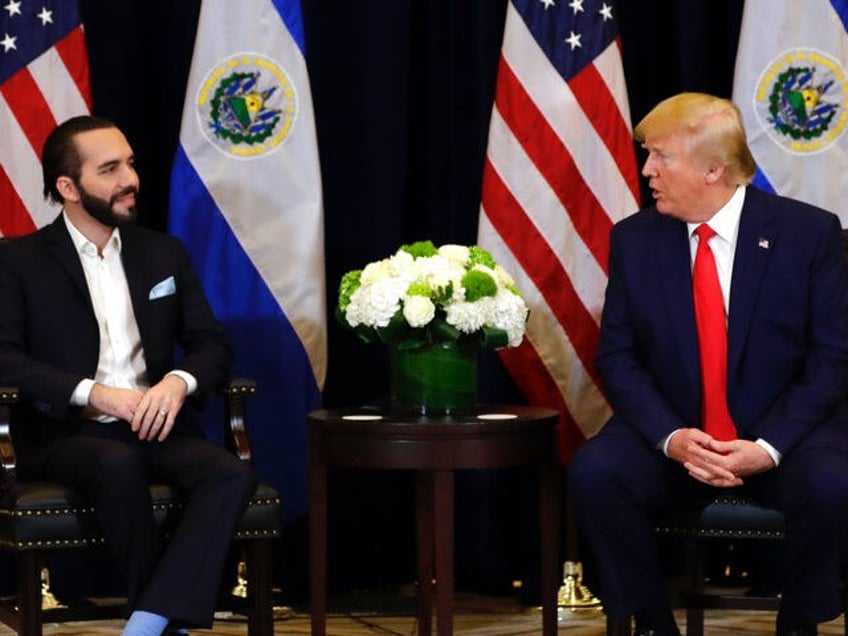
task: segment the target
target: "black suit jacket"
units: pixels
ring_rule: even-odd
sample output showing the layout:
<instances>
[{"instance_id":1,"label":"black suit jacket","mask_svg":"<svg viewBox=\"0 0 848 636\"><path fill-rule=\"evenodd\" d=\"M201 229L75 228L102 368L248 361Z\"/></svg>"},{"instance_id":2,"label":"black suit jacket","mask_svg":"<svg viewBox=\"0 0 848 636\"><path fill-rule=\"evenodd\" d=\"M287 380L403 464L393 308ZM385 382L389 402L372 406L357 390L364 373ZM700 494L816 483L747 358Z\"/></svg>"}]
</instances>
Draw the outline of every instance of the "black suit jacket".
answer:
<instances>
[{"instance_id":1,"label":"black suit jacket","mask_svg":"<svg viewBox=\"0 0 848 636\"><path fill-rule=\"evenodd\" d=\"M99 354L99 330L79 257L61 215L50 225L29 235L0 243L0 383L18 386L23 399L24 416L15 420L26 423L13 431L22 466L38 471L51 441L75 431L80 409L70 406L71 395L81 380L95 376ZM233 353L224 330L211 311L187 253L177 238L135 226L121 228L122 261L145 356L149 384L153 385L172 369L183 369L198 379L198 396L225 380ZM151 298L151 289L173 276L173 292ZM174 360L177 348L182 352L181 360Z\"/></svg>"}]
</instances>

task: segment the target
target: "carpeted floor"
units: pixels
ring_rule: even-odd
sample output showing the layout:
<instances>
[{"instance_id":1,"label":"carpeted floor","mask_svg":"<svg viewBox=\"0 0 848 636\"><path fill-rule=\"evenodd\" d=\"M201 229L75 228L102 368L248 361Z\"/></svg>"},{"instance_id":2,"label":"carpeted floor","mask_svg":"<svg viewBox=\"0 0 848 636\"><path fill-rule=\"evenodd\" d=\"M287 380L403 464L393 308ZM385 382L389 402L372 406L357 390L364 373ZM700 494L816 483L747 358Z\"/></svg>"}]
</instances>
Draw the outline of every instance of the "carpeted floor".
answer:
<instances>
[{"instance_id":1,"label":"carpeted floor","mask_svg":"<svg viewBox=\"0 0 848 636\"><path fill-rule=\"evenodd\" d=\"M342 599L331 600L327 626L327 636L379 635L384 636L417 636L414 597L400 590L394 598L368 593L351 594ZM458 594L455 600L454 634L466 636L531 636L541 633L541 617L538 609L524 608L511 599ZM706 634L714 636L774 634L774 615L761 612L707 611ZM599 611L572 612L559 609L559 633L574 636L602 636L605 631L605 619ZM98 621L85 623L47 624L44 628L44 636L60 636L119 635L123 621ZM275 634L310 635L309 613L278 607ZM242 617L222 614L218 616L212 630L193 630L193 635L240 636L246 634L246 625ZM844 634L843 618L820 626L819 635ZM13 634L12 630L0 626L0 634ZM677 617L683 631L683 616L681 612Z\"/></svg>"}]
</instances>

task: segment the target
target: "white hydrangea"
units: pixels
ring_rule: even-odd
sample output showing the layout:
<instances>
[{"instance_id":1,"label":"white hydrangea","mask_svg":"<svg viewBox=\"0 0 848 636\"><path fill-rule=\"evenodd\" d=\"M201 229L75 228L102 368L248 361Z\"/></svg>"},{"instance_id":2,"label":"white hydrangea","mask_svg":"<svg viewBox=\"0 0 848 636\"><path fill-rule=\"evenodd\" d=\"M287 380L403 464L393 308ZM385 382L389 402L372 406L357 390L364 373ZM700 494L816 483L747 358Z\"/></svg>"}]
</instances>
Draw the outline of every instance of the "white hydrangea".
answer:
<instances>
[{"instance_id":1,"label":"white hydrangea","mask_svg":"<svg viewBox=\"0 0 848 636\"><path fill-rule=\"evenodd\" d=\"M504 289L499 289L494 301L494 307L491 326L506 331L509 339L509 346L516 347L521 343L525 330L527 318L529 311L523 299L511 291Z\"/></svg>"},{"instance_id":2,"label":"white hydrangea","mask_svg":"<svg viewBox=\"0 0 848 636\"><path fill-rule=\"evenodd\" d=\"M476 263L473 268L489 275L495 281L498 290L495 296L468 302L462 281L469 268L471 251L467 246L448 244L438 248L436 253L430 256L416 258L404 250L399 250L390 257L365 265L359 277L359 287L346 298L345 320L351 327L364 326L376 329L387 327L395 316L401 315L412 329L426 328L444 315L444 320L464 334L478 334L484 326L502 330L507 334L509 346L519 346L525 332L528 309L523 299L508 289L515 286L512 277L498 265L491 267ZM450 298L444 298L447 288L453 289Z\"/></svg>"},{"instance_id":3,"label":"white hydrangea","mask_svg":"<svg viewBox=\"0 0 848 636\"><path fill-rule=\"evenodd\" d=\"M386 260L388 271L388 275L395 277L410 283L416 279L417 270L418 266L417 261L412 255L403 250L398 250L395 254Z\"/></svg>"},{"instance_id":4,"label":"white hydrangea","mask_svg":"<svg viewBox=\"0 0 848 636\"><path fill-rule=\"evenodd\" d=\"M389 259L382 260L373 262L366 265L361 274L360 279L362 286L367 286L381 280L388 278L392 276Z\"/></svg>"},{"instance_id":5,"label":"white hydrangea","mask_svg":"<svg viewBox=\"0 0 848 636\"><path fill-rule=\"evenodd\" d=\"M352 294L346 313L346 319L352 327L362 324L371 327L387 327L392 317L401 309L401 299L404 295L408 286L405 282L395 278L388 277L376 280L368 284L363 284Z\"/></svg>"},{"instance_id":6,"label":"white hydrangea","mask_svg":"<svg viewBox=\"0 0 848 636\"><path fill-rule=\"evenodd\" d=\"M435 291L447 289L448 285L453 284L454 289L460 286L465 269L442 255L435 255L427 257L421 257L415 260L415 280L428 286Z\"/></svg>"},{"instance_id":7,"label":"white hydrangea","mask_svg":"<svg viewBox=\"0 0 848 636\"><path fill-rule=\"evenodd\" d=\"M403 301L403 315L410 326L414 328L423 327L430 323L435 316L436 305L428 298L424 296L415 295L411 296L406 296Z\"/></svg>"},{"instance_id":8,"label":"white hydrangea","mask_svg":"<svg viewBox=\"0 0 848 636\"><path fill-rule=\"evenodd\" d=\"M446 321L464 333L474 333L486 325L491 324L495 307L495 299L491 297L485 297L473 302L456 301L449 304L446 308Z\"/></svg>"}]
</instances>

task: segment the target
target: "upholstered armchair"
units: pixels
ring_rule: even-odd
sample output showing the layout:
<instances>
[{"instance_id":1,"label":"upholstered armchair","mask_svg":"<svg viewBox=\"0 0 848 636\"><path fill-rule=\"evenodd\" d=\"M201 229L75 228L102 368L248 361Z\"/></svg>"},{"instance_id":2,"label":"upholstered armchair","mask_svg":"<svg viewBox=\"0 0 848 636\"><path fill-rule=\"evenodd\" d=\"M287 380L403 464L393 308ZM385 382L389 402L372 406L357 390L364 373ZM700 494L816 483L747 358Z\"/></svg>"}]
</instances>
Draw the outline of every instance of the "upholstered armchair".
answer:
<instances>
[{"instance_id":1,"label":"upholstered armchair","mask_svg":"<svg viewBox=\"0 0 848 636\"><path fill-rule=\"evenodd\" d=\"M17 479L15 453L10 424L19 396L16 388L0 388L0 549L14 554L16 562L16 592L13 598L0 600L0 620L24 636L41 636L42 623L124 617L127 609L123 604L84 603L69 607L52 607L45 595L50 590L44 584L42 571L45 556L48 552L96 547L104 542L92 509L73 489L45 481L22 481ZM234 541L240 545L244 556L246 592L243 610L247 616L249 636L267 636L273 634L271 551L273 539L280 535L282 525L280 496L270 485L261 482L239 524ZM245 423L247 399L256 392L255 382L236 379L224 389L226 407L225 414L231 448L244 462L252 459ZM154 512L158 524L166 525L179 513L182 505L178 493L168 485L158 484L151 487Z\"/></svg>"},{"instance_id":2,"label":"upholstered armchair","mask_svg":"<svg viewBox=\"0 0 848 636\"><path fill-rule=\"evenodd\" d=\"M707 567L708 541L720 539L741 543L753 541L784 539L785 523L783 515L777 510L761 506L745 497L731 491L716 497L704 509L684 511L659 523L654 531L661 537L682 540L685 577L674 593L675 607L685 608L686 636L703 636L705 611L713 609L778 611L780 598L776 595L759 594L752 590L742 590L708 585ZM631 621L607 617L607 634L611 636L631 636ZM844 599L844 608L848 611L848 597ZM848 620L844 632L848 636ZM842 594L846 594L844 581Z\"/></svg>"}]
</instances>

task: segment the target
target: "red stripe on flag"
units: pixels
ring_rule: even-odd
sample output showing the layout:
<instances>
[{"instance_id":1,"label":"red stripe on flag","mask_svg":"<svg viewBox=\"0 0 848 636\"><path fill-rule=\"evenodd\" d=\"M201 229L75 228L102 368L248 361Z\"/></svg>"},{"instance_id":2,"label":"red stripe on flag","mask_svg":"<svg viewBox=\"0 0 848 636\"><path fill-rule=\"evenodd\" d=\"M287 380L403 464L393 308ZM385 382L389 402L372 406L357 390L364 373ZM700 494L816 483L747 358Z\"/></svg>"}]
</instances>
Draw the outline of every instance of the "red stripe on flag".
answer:
<instances>
[{"instance_id":1,"label":"red stripe on flag","mask_svg":"<svg viewBox=\"0 0 848 636\"><path fill-rule=\"evenodd\" d=\"M34 223L2 165L0 165L0 211L0 233L6 237L21 236L35 231L36 227Z\"/></svg>"},{"instance_id":2,"label":"red stripe on flag","mask_svg":"<svg viewBox=\"0 0 848 636\"><path fill-rule=\"evenodd\" d=\"M562 461L567 464L576 449L581 445L585 438L569 409L558 386L533 347L525 340L519 347L498 349L500 357L519 388L531 404L553 408L560 412L559 439L559 450Z\"/></svg>"},{"instance_id":3,"label":"red stripe on flag","mask_svg":"<svg viewBox=\"0 0 848 636\"><path fill-rule=\"evenodd\" d=\"M0 90L14 116L36 154L40 158L44 142L49 134L57 125L50 108L44 97L27 68L23 68L1 85Z\"/></svg>"},{"instance_id":4,"label":"red stripe on flag","mask_svg":"<svg viewBox=\"0 0 848 636\"><path fill-rule=\"evenodd\" d=\"M73 30L55 45L59 55L78 88L86 103L89 113L92 109L92 103L87 52L82 27L80 26Z\"/></svg>"},{"instance_id":5,"label":"red stripe on flag","mask_svg":"<svg viewBox=\"0 0 848 636\"><path fill-rule=\"evenodd\" d=\"M595 66L590 63L568 82L570 89L615 161L621 174L637 203L640 201L640 193L639 178L633 158L633 140L628 125L622 118L616 102L606 83Z\"/></svg>"},{"instance_id":6,"label":"red stripe on flag","mask_svg":"<svg viewBox=\"0 0 848 636\"><path fill-rule=\"evenodd\" d=\"M596 383L601 384L593 368L593 358L599 339L599 327L580 299L567 273L561 266L558 259L541 233L527 217L523 209L508 189L487 157L485 165L482 194L483 209L492 224L520 264L542 294L550 310L563 328L583 365Z\"/></svg>"},{"instance_id":7,"label":"red stripe on flag","mask_svg":"<svg viewBox=\"0 0 848 636\"><path fill-rule=\"evenodd\" d=\"M496 107L517 139L564 206L576 230L604 272L608 273L609 234L613 224L609 216L584 181L569 150L550 128L544 116L522 86L503 56L501 55L495 101Z\"/></svg>"}]
</instances>

